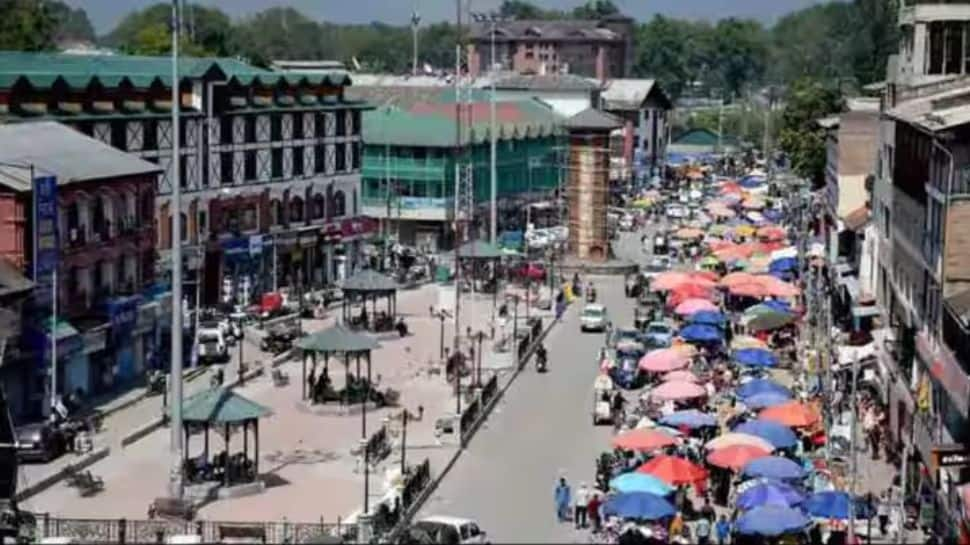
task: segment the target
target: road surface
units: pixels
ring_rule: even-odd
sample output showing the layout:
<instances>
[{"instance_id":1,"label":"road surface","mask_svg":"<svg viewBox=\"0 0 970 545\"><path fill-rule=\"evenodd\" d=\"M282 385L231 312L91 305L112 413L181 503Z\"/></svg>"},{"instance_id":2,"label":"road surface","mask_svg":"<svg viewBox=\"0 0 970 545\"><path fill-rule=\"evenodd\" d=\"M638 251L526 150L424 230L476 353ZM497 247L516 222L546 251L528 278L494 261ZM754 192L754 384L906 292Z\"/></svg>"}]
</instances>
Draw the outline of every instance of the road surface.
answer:
<instances>
[{"instance_id":1,"label":"road surface","mask_svg":"<svg viewBox=\"0 0 970 545\"><path fill-rule=\"evenodd\" d=\"M597 374L597 355L605 340L602 333L581 333L579 327L581 304L573 306L563 318L563 323L552 330L545 343L549 353L549 372L543 375L536 373L531 365L517 378L496 410L476 436L415 519L432 515L449 515L475 519L493 542L587 542L588 530L576 531L570 523L557 523L552 493L559 476L565 476L575 490L582 481L592 486L596 458L609 447L612 427L592 425L593 382ZM615 277L590 277L596 286L599 302L606 304L615 327L632 326L634 301L623 296L623 279ZM638 235L626 234L617 246L619 253L643 261Z\"/></svg>"}]
</instances>

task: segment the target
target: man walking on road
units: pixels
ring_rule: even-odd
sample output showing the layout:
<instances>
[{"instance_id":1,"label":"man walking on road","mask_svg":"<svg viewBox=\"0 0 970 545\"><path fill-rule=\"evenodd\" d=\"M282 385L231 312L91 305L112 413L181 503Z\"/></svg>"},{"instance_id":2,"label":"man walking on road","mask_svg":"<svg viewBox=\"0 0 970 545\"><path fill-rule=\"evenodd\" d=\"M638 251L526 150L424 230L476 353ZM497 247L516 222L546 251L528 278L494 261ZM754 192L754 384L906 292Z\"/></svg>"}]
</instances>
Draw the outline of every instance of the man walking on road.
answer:
<instances>
[{"instance_id":1,"label":"man walking on road","mask_svg":"<svg viewBox=\"0 0 970 545\"><path fill-rule=\"evenodd\" d=\"M590 498L590 491L586 484L581 482L574 499L574 520L576 529L587 528L587 511Z\"/></svg>"},{"instance_id":2,"label":"man walking on road","mask_svg":"<svg viewBox=\"0 0 970 545\"><path fill-rule=\"evenodd\" d=\"M559 483L555 489L554 497L556 506L557 517L560 523L568 520L568 514L570 502L571 491L565 477L561 477Z\"/></svg>"}]
</instances>

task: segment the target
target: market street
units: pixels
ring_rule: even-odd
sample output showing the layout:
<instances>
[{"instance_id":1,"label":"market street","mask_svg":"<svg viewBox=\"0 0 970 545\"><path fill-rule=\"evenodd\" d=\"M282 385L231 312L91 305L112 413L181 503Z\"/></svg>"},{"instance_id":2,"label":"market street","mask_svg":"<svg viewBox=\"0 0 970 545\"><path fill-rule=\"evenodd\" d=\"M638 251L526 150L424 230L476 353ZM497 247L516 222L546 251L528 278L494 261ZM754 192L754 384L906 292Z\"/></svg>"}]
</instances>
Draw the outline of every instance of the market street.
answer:
<instances>
[{"instance_id":1,"label":"market street","mask_svg":"<svg viewBox=\"0 0 970 545\"><path fill-rule=\"evenodd\" d=\"M417 516L446 515L475 518L492 542L562 542L585 541L586 532L574 531L571 524L558 524L555 519L553 492L558 476L565 475L575 489L582 481L592 486L596 458L612 436L611 426L592 427L593 382L598 373L596 358L604 339L604 334L579 332L579 315L584 303L580 300L564 315L562 324L553 329L545 343L549 353L550 373L538 375L531 363L516 380L497 409ZM616 327L631 326L633 318L633 301L624 297L622 277L590 277L597 289L599 301L605 304ZM623 233L617 247L624 257L641 263L645 256L639 249L639 233Z\"/></svg>"}]
</instances>

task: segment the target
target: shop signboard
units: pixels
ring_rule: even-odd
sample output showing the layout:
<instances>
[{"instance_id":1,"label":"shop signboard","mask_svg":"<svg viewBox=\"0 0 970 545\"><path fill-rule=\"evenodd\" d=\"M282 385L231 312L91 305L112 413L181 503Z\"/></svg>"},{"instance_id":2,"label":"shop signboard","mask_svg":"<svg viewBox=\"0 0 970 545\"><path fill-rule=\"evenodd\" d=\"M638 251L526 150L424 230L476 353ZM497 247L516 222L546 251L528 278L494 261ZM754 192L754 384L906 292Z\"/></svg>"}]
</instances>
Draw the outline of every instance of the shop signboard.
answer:
<instances>
[{"instance_id":1,"label":"shop signboard","mask_svg":"<svg viewBox=\"0 0 970 545\"><path fill-rule=\"evenodd\" d=\"M442 208L447 207L448 199L444 198L414 197L399 197L397 200L399 208L403 210L417 210L433 208Z\"/></svg>"},{"instance_id":2,"label":"shop signboard","mask_svg":"<svg viewBox=\"0 0 970 545\"><path fill-rule=\"evenodd\" d=\"M57 223L57 181L55 176L44 176L33 179L33 197L35 223L34 230L34 254L33 279L36 285L34 291L35 300L40 308L50 308L52 301L53 287L53 278L59 261Z\"/></svg>"},{"instance_id":3,"label":"shop signboard","mask_svg":"<svg viewBox=\"0 0 970 545\"><path fill-rule=\"evenodd\" d=\"M249 237L249 252L251 256L256 256L261 255L262 251L263 244L263 240L262 235L254 235Z\"/></svg>"},{"instance_id":4,"label":"shop signboard","mask_svg":"<svg viewBox=\"0 0 970 545\"><path fill-rule=\"evenodd\" d=\"M949 444L945 445L936 445L933 449L933 461L936 468L951 467L966 467L970 466L970 448L961 444Z\"/></svg>"},{"instance_id":5,"label":"shop signboard","mask_svg":"<svg viewBox=\"0 0 970 545\"><path fill-rule=\"evenodd\" d=\"M327 224L320 230L326 242L334 243L346 240L352 240L368 236L378 231L379 223L376 219L365 216L360 216L353 218L349 218Z\"/></svg>"},{"instance_id":6,"label":"shop signboard","mask_svg":"<svg viewBox=\"0 0 970 545\"><path fill-rule=\"evenodd\" d=\"M925 333L921 333L916 336L916 347L921 359L928 363L930 373L939 384L948 394L957 409L965 419L970 414L970 378L957 361L951 352L946 348L935 350L930 346Z\"/></svg>"},{"instance_id":7,"label":"shop signboard","mask_svg":"<svg viewBox=\"0 0 970 545\"><path fill-rule=\"evenodd\" d=\"M107 312L111 325L111 334L113 338L127 334L129 334L133 331L138 320L138 307L141 302L141 298L137 296L130 297L122 297L110 299L106 304Z\"/></svg>"}]
</instances>

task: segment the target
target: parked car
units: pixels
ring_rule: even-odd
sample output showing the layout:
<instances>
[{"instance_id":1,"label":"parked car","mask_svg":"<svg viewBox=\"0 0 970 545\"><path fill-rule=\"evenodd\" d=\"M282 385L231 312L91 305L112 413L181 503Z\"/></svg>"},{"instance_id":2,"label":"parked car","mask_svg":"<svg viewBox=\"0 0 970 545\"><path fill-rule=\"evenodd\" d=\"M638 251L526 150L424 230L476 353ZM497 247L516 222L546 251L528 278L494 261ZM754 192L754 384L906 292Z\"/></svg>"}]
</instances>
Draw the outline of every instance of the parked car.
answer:
<instances>
[{"instance_id":1,"label":"parked car","mask_svg":"<svg viewBox=\"0 0 970 545\"><path fill-rule=\"evenodd\" d=\"M223 363L229 360L228 348L225 336L218 322L204 322L200 324L197 334L197 338L198 360L200 364L215 363Z\"/></svg>"},{"instance_id":2,"label":"parked car","mask_svg":"<svg viewBox=\"0 0 970 545\"><path fill-rule=\"evenodd\" d=\"M600 304L589 304L584 307L581 316L581 331L597 331L601 332L607 329L609 321L607 311L605 306Z\"/></svg>"},{"instance_id":3,"label":"parked car","mask_svg":"<svg viewBox=\"0 0 970 545\"><path fill-rule=\"evenodd\" d=\"M16 428L17 444L17 458L23 462L30 462L47 463L61 456L67 449L66 438L63 432L56 426L47 422L36 422L38 423L27 424Z\"/></svg>"},{"instance_id":4,"label":"parked car","mask_svg":"<svg viewBox=\"0 0 970 545\"><path fill-rule=\"evenodd\" d=\"M674 331L672 327L665 322L652 322L647 325L644 335L649 348L665 348L671 346L673 341Z\"/></svg>"},{"instance_id":5,"label":"parked car","mask_svg":"<svg viewBox=\"0 0 970 545\"><path fill-rule=\"evenodd\" d=\"M412 529L430 537L432 543L439 544L486 544L486 532L482 531L475 520L448 516L430 516L422 519L412 525Z\"/></svg>"}]
</instances>

